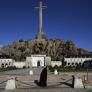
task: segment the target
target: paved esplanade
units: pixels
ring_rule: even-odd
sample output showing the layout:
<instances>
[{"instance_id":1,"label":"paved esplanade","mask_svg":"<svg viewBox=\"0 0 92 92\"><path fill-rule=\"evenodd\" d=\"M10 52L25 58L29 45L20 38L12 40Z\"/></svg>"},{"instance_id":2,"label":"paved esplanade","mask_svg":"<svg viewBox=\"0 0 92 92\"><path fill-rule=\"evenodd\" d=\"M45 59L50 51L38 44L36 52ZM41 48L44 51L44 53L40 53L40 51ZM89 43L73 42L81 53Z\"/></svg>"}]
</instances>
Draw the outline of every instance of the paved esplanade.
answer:
<instances>
[{"instance_id":1,"label":"paved esplanade","mask_svg":"<svg viewBox=\"0 0 92 92\"><path fill-rule=\"evenodd\" d=\"M42 91L47 92L62 92L60 91L65 92L92 92L92 89L78 89L76 89L72 88L68 85L72 83L72 80L70 80L72 77L73 73L64 73L57 75L52 74L48 74L48 86L43 88L44 87L39 87L32 82L30 82L36 80L34 79L39 79L39 75L34 75L31 76L25 75L29 72L25 72L29 70L27 69L21 69L19 70L10 71L6 72L4 72L2 73L6 75L2 75L1 73L0 78L1 82L5 80L6 80L7 76L7 74L11 75L15 74L17 78L17 80L20 80L16 83L17 85L17 89L14 91L4 91L4 89L1 89L5 87L5 82L3 85L1 84L0 92L44 92ZM39 74L41 72L42 68L37 68L39 69L34 68L34 69L37 74L39 70ZM90 81L91 83L91 79L90 78L92 78L91 74L92 75L91 73L89 77ZM91 86L91 87L92 88L92 86L92 85L88 85ZM29 71L31 69L30 67ZM20 72L20 77L19 75ZM82 75L84 75L83 73ZM91 91L88 91L89 90Z\"/></svg>"},{"instance_id":2,"label":"paved esplanade","mask_svg":"<svg viewBox=\"0 0 92 92\"><path fill-rule=\"evenodd\" d=\"M11 75L29 75L31 69L33 71L34 75L39 75L41 72L43 68L39 67L40 68L34 68L22 69L13 70L0 73L0 74Z\"/></svg>"},{"instance_id":3,"label":"paved esplanade","mask_svg":"<svg viewBox=\"0 0 92 92\"><path fill-rule=\"evenodd\" d=\"M92 89L79 89L65 88L57 88L59 89L55 88L49 88L51 89L43 88L30 89L32 88L28 89L21 89L13 90L9 91L11 90L6 91L4 90L0 90L0 92L92 92Z\"/></svg>"}]
</instances>

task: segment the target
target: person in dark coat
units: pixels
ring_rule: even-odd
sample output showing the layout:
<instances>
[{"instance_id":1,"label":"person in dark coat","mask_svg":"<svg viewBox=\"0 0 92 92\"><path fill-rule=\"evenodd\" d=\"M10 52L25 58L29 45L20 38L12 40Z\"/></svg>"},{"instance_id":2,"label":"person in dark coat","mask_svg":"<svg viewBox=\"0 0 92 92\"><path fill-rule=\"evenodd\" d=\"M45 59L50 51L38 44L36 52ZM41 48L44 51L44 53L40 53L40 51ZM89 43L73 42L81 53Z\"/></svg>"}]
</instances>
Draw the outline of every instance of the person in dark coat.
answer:
<instances>
[{"instance_id":1,"label":"person in dark coat","mask_svg":"<svg viewBox=\"0 0 92 92\"><path fill-rule=\"evenodd\" d=\"M40 75L40 80L38 81L39 80L35 80L35 82L38 86L45 87L47 86L47 67L45 67L42 71Z\"/></svg>"},{"instance_id":2,"label":"person in dark coat","mask_svg":"<svg viewBox=\"0 0 92 92\"><path fill-rule=\"evenodd\" d=\"M73 74L72 76L72 88L74 88L74 82L75 78Z\"/></svg>"}]
</instances>

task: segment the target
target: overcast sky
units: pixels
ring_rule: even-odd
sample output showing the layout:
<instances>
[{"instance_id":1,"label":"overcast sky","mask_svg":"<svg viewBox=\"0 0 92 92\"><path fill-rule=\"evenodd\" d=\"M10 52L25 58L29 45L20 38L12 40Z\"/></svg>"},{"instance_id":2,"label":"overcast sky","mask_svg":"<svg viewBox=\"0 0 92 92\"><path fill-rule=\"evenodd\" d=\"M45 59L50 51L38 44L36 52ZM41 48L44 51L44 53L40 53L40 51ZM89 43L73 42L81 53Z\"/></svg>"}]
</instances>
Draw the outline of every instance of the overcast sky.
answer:
<instances>
[{"instance_id":1,"label":"overcast sky","mask_svg":"<svg viewBox=\"0 0 92 92\"><path fill-rule=\"evenodd\" d=\"M57 38L62 39L65 41L69 39L70 39L75 43L77 47L86 49L92 51L92 12L92 0L43 0L43 4L47 6L47 8L43 13L43 30L47 38ZM38 10L34 9L35 6L38 6L40 0L0 0L0 46L10 44L12 41L21 39L21 38L25 40L30 39L34 39L37 32L39 28L39 14Z\"/></svg>"}]
</instances>

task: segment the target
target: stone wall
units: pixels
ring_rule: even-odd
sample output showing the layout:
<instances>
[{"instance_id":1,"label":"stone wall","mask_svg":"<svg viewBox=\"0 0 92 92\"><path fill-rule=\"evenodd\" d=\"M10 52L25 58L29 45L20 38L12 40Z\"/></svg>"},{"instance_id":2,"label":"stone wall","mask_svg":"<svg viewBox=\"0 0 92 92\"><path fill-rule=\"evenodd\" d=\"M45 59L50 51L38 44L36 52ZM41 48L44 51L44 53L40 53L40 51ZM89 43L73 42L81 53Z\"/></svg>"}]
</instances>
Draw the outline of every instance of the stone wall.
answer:
<instances>
[{"instance_id":1,"label":"stone wall","mask_svg":"<svg viewBox=\"0 0 92 92\"><path fill-rule=\"evenodd\" d=\"M14 66L17 68L21 68L26 67L26 61L21 61L23 62L14 62L13 65Z\"/></svg>"},{"instance_id":2,"label":"stone wall","mask_svg":"<svg viewBox=\"0 0 92 92\"><path fill-rule=\"evenodd\" d=\"M64 61L66 62L66 66L76 66L78 64L82 65L84 62L84 61L88 60L92 60L92 58L90 57L86 58L88 57L75 57L77 58L73 57L69 57L71 58L65 58Z\"/></svg>"},{"instance_id":3,"label":"stone wall","mask_svg":"<svg viewBox=\"0 0 92 92\"><path fill-rule=\"evenodd\" d=\"M55 65L60 66L62 66L62 62L60 61L51 61L51 66L54 67Z\"/></svg>"},{"instance_id":4,"label":"stone wall","mask_svg":"<svg viewBox=\"0 0 92 92\"><path fill-rule=\"evenodd\" d=\"M5 68L12 66L13 66L14 60L12 59L0 59L0 67Z\"/></svg>"}]
</instances>

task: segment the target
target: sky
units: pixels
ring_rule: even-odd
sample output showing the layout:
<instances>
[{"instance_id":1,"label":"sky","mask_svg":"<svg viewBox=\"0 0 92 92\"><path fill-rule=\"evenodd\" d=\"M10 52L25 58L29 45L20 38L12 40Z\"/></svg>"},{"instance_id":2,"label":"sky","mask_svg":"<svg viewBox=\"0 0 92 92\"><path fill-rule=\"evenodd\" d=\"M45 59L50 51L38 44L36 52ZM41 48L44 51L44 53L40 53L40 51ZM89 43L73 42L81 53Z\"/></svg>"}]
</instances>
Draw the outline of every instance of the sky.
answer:
<instances>
[{"instance_id":1,"label":"sky","mask_svg":"<svg viewBox=\"0 0 92 92\"><path fill-rule=\"evenodd\" d=\"M56 38L61 39L65 41L67 40L71 40L75 43L77 47L86 49L87 50L92 51L92 12L92 0L42 0L44 5L48 6L46 10L43 10L43 30L47 38L50 39ZM41 0L0 0L0 46L2 46L10 44L14 41L16 41L20 39L28 40L30 39L34 39L35 37L35 36L39 30L39 11L34 8L35 7L39 5L39 1Z\"/></svg>"}]
</instances>

